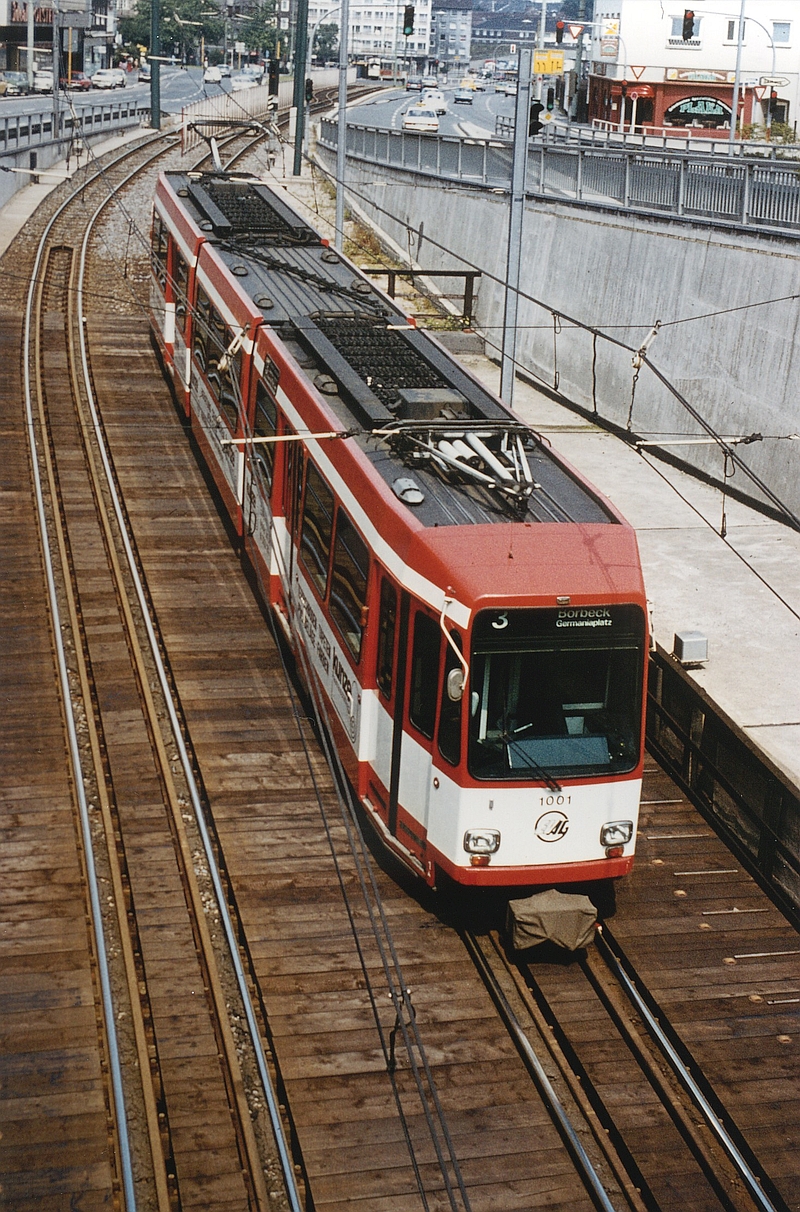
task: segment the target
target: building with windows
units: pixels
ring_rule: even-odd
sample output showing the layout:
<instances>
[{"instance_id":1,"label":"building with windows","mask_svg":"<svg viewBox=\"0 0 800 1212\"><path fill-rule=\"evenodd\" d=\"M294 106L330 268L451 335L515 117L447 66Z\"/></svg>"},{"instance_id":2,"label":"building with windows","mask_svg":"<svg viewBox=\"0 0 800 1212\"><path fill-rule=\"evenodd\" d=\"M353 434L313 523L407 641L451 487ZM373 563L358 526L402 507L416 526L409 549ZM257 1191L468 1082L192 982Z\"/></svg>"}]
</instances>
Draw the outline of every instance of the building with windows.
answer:
<instances>
[{"instance_id":1,"label":"building with windows","mask_svg":"<svg viewBox=\"0 0 800 1212\"><path fill-rule=\"evenodd\" d=\"M58 0L58 38L61 49L60 71L65 74L68 63L76 70L92 69L108 64L115 31L114 10L108 0ZM25 0L0 0L0 69L27 71L29 55L28 5ZM53 4L34 4L31 45L33 69L51 69L53 64Z\"/></svg>"},{"instance_id":2,"label":"building with windows","mask_svg":"<svg viewBox=\"0 0 800 1212\"><path fill-rule=\"evenodd\" d=\"M432 68L445 74L462 72L468 69L471 56L472 22L472 0L433 0L430 25L429 62Z\"/></svg>"},{"instance_id":3,"label":"building with windows","mask_svg":"<svg viewBox=\"0 0 800 1212\"><path fill-rule=\"evenodd\" d=\"M589 85L589 118L617 127L694 128L727 138L735 103L739 127L766 125L768 112L772 122L794 124L798 117L798 86L800 82L800 4L795 0L746 0L741 57L738 105L733 101L740 1L698 0L691 6L648 0L595 0Z\"/></svg>"},{"instance_id":4,"label":"building with windows","mask_svg":"<svg viewBox=\"0 0 800 1212\"><path fill-rule=\"evenodd\" d=\"M407 56L409 70L416 70L426 65L430 36L431 0L415 0L414 32L406 39L403 33L404 0L350 0L350 31L348 51L351 58L403 63ZM309 27L312 31L316 24L340 24L338 11L333 4L311 0L309 7Z\"/></svg>"}]
</instances>

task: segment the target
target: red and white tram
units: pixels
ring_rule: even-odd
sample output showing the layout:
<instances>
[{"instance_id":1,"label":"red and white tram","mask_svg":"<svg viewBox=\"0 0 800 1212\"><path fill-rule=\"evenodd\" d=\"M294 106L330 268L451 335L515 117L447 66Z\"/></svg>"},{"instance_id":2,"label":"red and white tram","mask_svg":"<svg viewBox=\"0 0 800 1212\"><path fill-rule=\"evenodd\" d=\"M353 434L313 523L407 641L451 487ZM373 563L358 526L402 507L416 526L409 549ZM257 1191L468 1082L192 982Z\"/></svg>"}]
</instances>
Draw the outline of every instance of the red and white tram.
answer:
<instances>
[{"instance_id":1,"label":"red and white tram","mask_svg":"<svg viewBox=\"0 0 800 1212\"><path fill-rule=\"evenodd\" d=\"M642 774L647 642L646 604L635 535L614 508L447 353L325 242L269 187L244 177L175 173L159 178L153 219L152 323L166 369L272 608L324 697L331 733L350 779L384 843L430 885L442 874L463 885L546 886L623 876L632 866Z\"/></svg>"}]
</instances>

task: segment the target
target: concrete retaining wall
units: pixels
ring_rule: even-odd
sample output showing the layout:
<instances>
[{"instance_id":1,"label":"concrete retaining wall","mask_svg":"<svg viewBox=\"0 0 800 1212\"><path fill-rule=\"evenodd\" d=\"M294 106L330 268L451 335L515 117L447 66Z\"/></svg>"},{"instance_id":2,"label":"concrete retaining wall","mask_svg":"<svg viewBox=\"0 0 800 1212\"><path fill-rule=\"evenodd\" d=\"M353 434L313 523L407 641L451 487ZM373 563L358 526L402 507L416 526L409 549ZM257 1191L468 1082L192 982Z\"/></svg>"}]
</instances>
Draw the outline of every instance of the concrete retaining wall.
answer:
<instances>
[{"instance_id":1,"label":"concrete retaining wall","mask_svg":"<svg viewBox=\"0 0 800 1212\"><path fill-rule=\"evenodd\" d=\"M572 401L623 427L628 424L634 376L630 353L569 324L567 315L637 349L657 319L664 325L647 353L650 359L715 431L729 438L760 431L765 440L737 447L740 458L796 515L800 515L800 443L787 437L800 431L798 401L800 301L785 296L800 296L800 246L796 240L753 235L743 237L655 218L650 221L559 204L528 201L524 223L522 291L540 302L520 301L517 358L523 370ZM498 358L501 347L508 202L506 194L439 183L423 176L348 160L348 178L354 204L404 250L412 233L412 254L422 268L457 268L465 263L484 272L478 283L477 324L486 335L488 355ZM706 433L645 366L636 383L630 427L642 437L665 442ZM716 445L678 445L668 449L718 479L723 476L723 458ZM764 496L740 468L732 479L735 487L762 501ZM332 153L318 146L318 155L330 172L334 167ZM737 312L756 301L785 300Z\"/></svg>"}]
</instances>

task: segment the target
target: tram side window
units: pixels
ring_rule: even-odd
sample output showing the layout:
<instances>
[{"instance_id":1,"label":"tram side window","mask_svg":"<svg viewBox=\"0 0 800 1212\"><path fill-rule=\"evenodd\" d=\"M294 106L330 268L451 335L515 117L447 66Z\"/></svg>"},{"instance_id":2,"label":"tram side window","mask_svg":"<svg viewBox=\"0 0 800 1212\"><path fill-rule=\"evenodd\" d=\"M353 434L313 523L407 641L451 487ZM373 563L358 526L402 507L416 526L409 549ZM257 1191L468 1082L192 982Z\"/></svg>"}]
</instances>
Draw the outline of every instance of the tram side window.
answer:
<instances>
[{"instance_id":1,"label":"tram side window","mask_svg":"<svg viewBox=\"0 0 800 1212\"><path fill-rule=\"evenodd\" d=\"M393 660L397 613L397 595L394 586L385 576L381 582L378 644L376 678L379 689L387 699L391 698L393 679Z\"/></svg>"},{"instance_id":2,"label":"tram side window","mask_svg":"<svg viewBox=\"0 0 800 1212\"><path fill-rule=\"evenodd\" d=\"M411 672L411 684L409 708L409 718L424 736L433 739L436 713L441 632L437 622L419 610L415 617Z\"/></svg>"},{"instance_id":3,"label":"tram side window","mask_svg":"<svg viewBox=\"0 0 800 1212\"><path fill-rule=\"evenodd\" d=\"M206 371L208 364L208 348L211 330L210 320L211 304L203 288L198 288L195 306L195 315L193 329L193 353L202 370Z\"/></svg>"},{"instance_id":4,"label":"tram side window","mask_svg":"<svg viewBox=\"0 0 800 1212\"><path fill-rule=\"evenodd\" d=\"M188 264L176 247L174 247L174 274L173 287L175 307L176 324L178 329L185 334L188 306L188 287L189 269Z\"/></svg>"},{"instance_id":5,"label":"tram side window","mask_svg":"<svg viewBox=\"0 0 800 1212\"><path fill-rule=\"evenodd\" d=\"M277 407L263 382L260 378L257 383L254 437L270 438L275 436L277 429ZM271 442L265 442L254 445L253 450L254 459L258 461L269 483L271 483L275 456L275 445Z\"/></svg>"},{"instance_id":6,"label":"tram side window","mask_svg":"<svg viewBox=\"0 0 800 1212\"><path fill-rule=\"evenodd\" d=\"M233 432L237 430L239 410L241 371L241 350L230 356L226 353L234 340L234 336L202 289L198 288L193 339L193 349L224 417Z\"/></svg>"},{"instance_id":7,"label":"tram side window","mask_svg":"<svg viewBox=\"0 0 800 1212\"><path fill-rule=\"evenodd\" d=\"M159 214L154 212L151 239L151 244L153 259L153 266L155 274L163 292L166 292L168 247L168 232Z\"/></svg>"},{"instance_id":8,"label":"tram side window","mask_svg":"<svg viewBox=\"0 0 800 1212\"><path fill-rule=\"evenodd\" d=\"M439 750L443 758L453 765L457 765L461 758L461 736L462 698L454 702L448 693L447 684L448 675L454 670L462 671L461 661L449 643L445 651L445 669L442 687L438 743ZM460 651L462 647L461 639L458 633L454 631L449 634Z\"/></svg>"},{"instance_id":9,"label":"tram side window","mask_svg":"<svg viewBox=\"0 0 800 1212\"><path fill-rule=\"evenodd\" d=\"M322 598L326 593L333 518L333 495L313 463L309 462L307 470L300 547L300 557Z\"/></svg>"},{"instance_id":10,"label":"tram side window","mask_svg":"<svg viewBox=\"0 0 800 1212\"><path fill-rule=\"evenodd\" d=\"M369 565L369 550L343 509L338 509L331 581L330 612L346 644L357 662L360 658L361 646L365 622L367 584Z\"/></svg>"}]
</instances>

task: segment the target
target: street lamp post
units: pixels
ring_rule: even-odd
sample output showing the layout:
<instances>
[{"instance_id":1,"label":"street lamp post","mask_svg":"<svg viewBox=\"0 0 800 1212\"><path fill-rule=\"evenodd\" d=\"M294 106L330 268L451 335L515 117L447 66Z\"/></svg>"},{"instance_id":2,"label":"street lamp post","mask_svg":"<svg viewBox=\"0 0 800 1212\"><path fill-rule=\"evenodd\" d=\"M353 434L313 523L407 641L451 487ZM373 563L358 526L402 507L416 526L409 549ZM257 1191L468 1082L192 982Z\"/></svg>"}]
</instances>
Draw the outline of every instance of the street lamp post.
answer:
<instances>
[{"instance_id":1,"label":"street lamp post","mask_svg":"<svg viewBox=\"0 0 800 1212\"><path fill-rule=\"evenodd\" d=\"M746 0L741 0L741 4L738 27L737 47L731 116L729 135L729 146L732 153L735 138L736 126L738 118L739 93L741 73L741 60L744 30L745 10Z\"/></svg>"}]
</instances>

